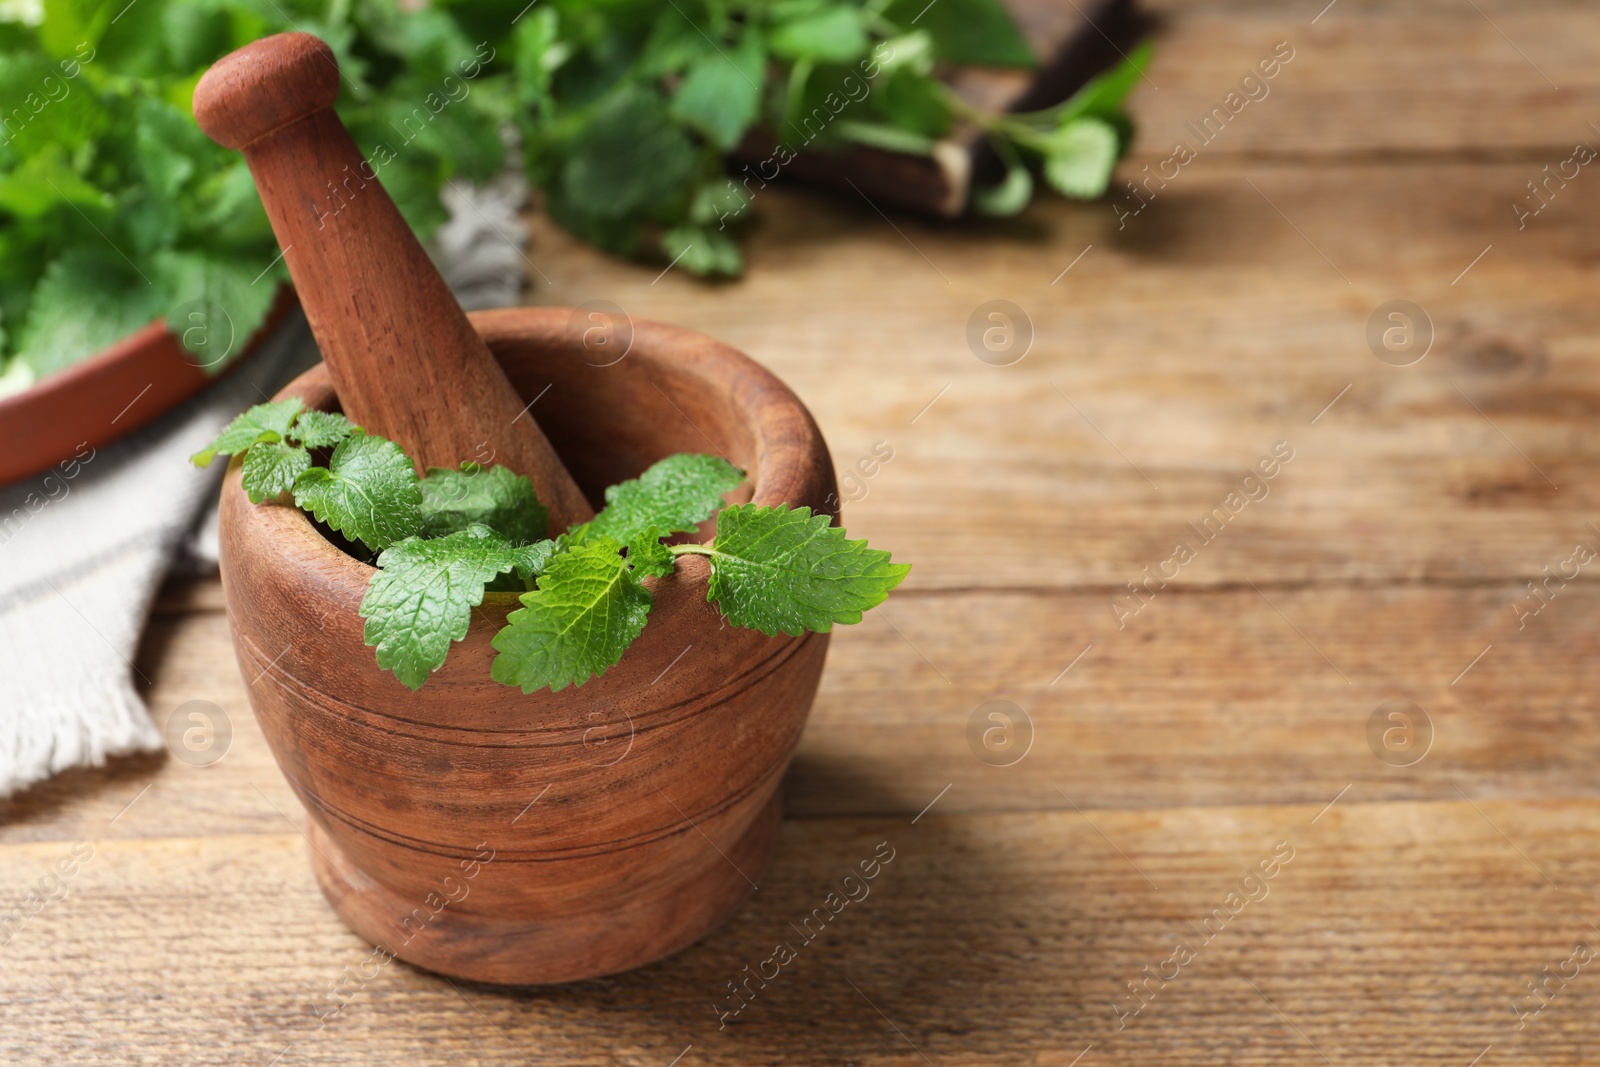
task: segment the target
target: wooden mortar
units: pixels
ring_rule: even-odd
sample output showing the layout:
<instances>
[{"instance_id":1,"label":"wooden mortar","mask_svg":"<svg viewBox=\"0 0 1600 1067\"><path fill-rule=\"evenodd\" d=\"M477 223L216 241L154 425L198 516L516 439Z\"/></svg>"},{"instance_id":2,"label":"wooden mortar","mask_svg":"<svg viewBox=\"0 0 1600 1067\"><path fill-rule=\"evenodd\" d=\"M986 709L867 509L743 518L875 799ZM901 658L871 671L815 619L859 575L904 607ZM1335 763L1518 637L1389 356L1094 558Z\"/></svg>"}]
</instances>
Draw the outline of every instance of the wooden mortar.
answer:
<instances>
[{"instance_id":1,"label":"wooden mortar","mask_svg":"<svg viewBox=\"0 0 1600 1067\"><path fill-rule=\"evenodd\" d=\"M444 666L414 692L377 667L357 610L374 569L337 548L297 508L248 502L237 461L226 475L221 502L221 567L235 649L257 718L279 765L309 813L315 877L341 918L359 935L410 963L469 980L516 984L570 981L633 968L687 946L724 920L756 886L774 846L779 818L778 788L818 687L828 636L774 637L725 625L706 597L709 569L703 556L680 556L674 576L651 581L655 599L646 629L617 666L582 686L527 695L490 679L491 639L517 604L515 594L491 592ZM540 425L589 497L676 452L719 452L748 472L756 504L824 507L836 487L826 445L801 402L770 373L728 346L675 327L639 321L627 358L608 368L591 366L568 309L526 308L476 314L470 319L520 393L532 397L547 386ZM328 373L319 365L282 391L324 411L339 407Z\"/></svg>"},{"instance_id":2,"label":"wooden mortar","mask_svg":"<svg viewBox=\"0 0 1600 1067\"><path fill-rule=\"evenodd\" d=\"M633 968L689 944L724 919L755 886L776 840L779 785L822 673L827 637L774 638L726 626L706 599L709 571L703 556L680 557L674 575L650 582L655 599L647 627L618 664L581 686L527 695L491 680L492 638L518 603L514 594L489 594L445 664L415 693L378 668L358 611L374 570L327 540L304 513L286 504L251 505L241 487L237 460L223 483L221 567L235 647L254 710L278 763L309 813L313 865L320 885L346 924L387 952L426 968L473 980L518 984L568 981ZM319 410L339 409L428 465L452 466L490 450L501 464L530 477L550 510L553 533L590 517L605 488L676 452L718 452L748 472L755 502L826 508L835 488L829 454L809 413L776 378L731 348L674 327L639 322L602 352L585 346L594 321L567 309L516 309L465 317L423 252L332 110L340 82L331 50L303 33L260 40L219 61L196 85L195 117L212 138L244 152L326 361L283 390Z\"/></svg>"}]
</instances>

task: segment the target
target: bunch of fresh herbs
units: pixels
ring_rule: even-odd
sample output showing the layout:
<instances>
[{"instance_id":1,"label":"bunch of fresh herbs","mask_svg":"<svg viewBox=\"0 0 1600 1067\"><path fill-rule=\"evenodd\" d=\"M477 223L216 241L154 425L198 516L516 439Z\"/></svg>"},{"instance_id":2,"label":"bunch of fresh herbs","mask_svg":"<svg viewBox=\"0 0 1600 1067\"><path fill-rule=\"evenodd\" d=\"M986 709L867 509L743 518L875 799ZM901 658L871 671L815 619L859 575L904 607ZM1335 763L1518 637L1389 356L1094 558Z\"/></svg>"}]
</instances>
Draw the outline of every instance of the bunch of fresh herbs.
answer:
<instances>
[{"instance_id":1,"label":"bunch of fresh herbs","mask_svg":"<svg viewBox=\"0 0 1600 1067\"><path fill-rule=\"evenodd\" d=\"M515 116L510 67L439 11L401 14L389 0L323 3L306 0L9 0L0 9L0 396L24 388L156 319L165 318L202 366L213 369L237 354L265 317L286 271L245 162L202 135L191 116L192 92L201 74L219 57L261 36L293 29L316 33L338 53L344 82L339 112L363 149L391 148L380 178L420 236L427 237L447 217L439 197L442 184L457 177L486 181L505 165L502 131Z\"/></svg>"},{"instance_id":2,"label":"bunch of fresh herbs","mask_svg":"<svg viewBox=\"0 0 1600 1067\"><path fill-rule=\"evenodd\" d=\"M980 128L1009 166L1004 181L974 194L975 208L995 215L1019 212L1033 195L1033 167L1068 197L1099 196L1132 129L1121 108L1144 52L1055 108L1034 114L994 115L963 102L937 76L953 64L1029 67L1035 60L999 0L612 0L442 0L404 14L386 0L0 0L0 395L16 391L163 316L204 367L219 367L261 323L286 272L245 164L201 135L189 113L193 87L209 64L237 47L271 33L301 29L326 39L339 58L343 83L339 113L418 235L426 238L446 218L438 194L445 181L489 179L503 168L510 131L520 131L524 165L554 219L580 236L616 253L671 258L698 275L736 275L743 269L732 227L759 188L797 152L863 144L925 154L959 122ZM753 135L778 145L758 166L729 174L729 158Z\"/></svg>"},{"instance_id":3,"label":"bunch of fresh herbs","mask_svg":"<svg viewBox=\"0 0 1600 1067\"><path fill-rule=\"evenodd\" d=\"M957 65L1032 68L1036 60L1001 0L678 0L664 9L656 0L543 0L518 18L508 48L515 58L528 172L544 191L549 215L581 237L623 255L658 252L698 275L737 275L742 257L728 227L799 151L839 149L859 144L925 156L961 122L981 130L1007 167L1002 182L973 191L973 207L988 215L1021 212L1033 195L1035 166L1050 186L1070 198L1102 196L1133 127L1121 106L1150 54L1142 47L1118 68L1093 80L1065 104L1033 114L998 114L973 106L946 86L939 73ZM497 2L471 4L478 22L490 22ZM742 152L730 177L728 155L739 154L752 134L763 153ZM464 16L463 0L446 9Z\"/></svg>"},{"instance_id":4,"label":"bunch of fresh herbs","mask_svg":"<svg viewBox=\"0 0 1600 1067\"><path fill-rule=\"evenodd\" d=\"M654 598L644 579L666 577L681 554L705 555L711 567L708 595L731 624L771 635L830 631L833 625L859 622L863 612L881 603L910 570L803 507L723 506L723 496L742 484L745 474L720 457L690 454L668 456L634 479L608 488L605 507L590 521L546 539L547 514L528 479L502 467L432 468L420 479L411 460L395 442L365 433L342 416L306 409L301 399L293 398L257 405L237 418L193 462L204 467L220 454L242 456L241 479L249 498L257 504L288 497L326 527L378 555L360 610L378 665L415 690L446 661L450 645L466 636L472 611L490 590L519 591L521 605L494 638L493 679L529 692L582 684L615 664L644 629ZM690 532L715 513L717 534L710 543L663 544L663 539Z\"/></svg>"}]
</instances>

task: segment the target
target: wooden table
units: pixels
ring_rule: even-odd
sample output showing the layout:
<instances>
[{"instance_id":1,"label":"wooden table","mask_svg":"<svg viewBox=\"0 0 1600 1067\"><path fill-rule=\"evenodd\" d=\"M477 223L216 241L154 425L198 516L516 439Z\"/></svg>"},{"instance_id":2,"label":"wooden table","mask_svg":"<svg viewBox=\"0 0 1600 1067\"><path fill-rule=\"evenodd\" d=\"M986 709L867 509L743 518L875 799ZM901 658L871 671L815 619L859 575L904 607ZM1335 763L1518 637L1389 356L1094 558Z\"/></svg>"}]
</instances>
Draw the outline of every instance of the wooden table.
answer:
<instances>
[{"instance_id":1,"label":"wooden table","mask_svg":"<svg viewBox=\"0 0 1600 1067\"><path fill-rule=\"evenodd\" d=\"M1524 586L1600 540L1594 416L1600 405L1600 174L1580 167L1519 230L1527 185L1600 138L1600 11L1577 4L1335 2L1167 2L1159 57L1133 102L1143 130L1124 175L1138 177L1282 40L1295 58L1121 230L1110 206L1045 200L1011 223L944 225L881 215L868 203L773 188L760 192L747 281L720 287L607 259L541 224L533 248L542 303L603 299L724 338L774 368L813 407L844 473L882 441L894 452L845 512L850 530L917 566L887 607L840 634L786 790L787 814L777 859L735 920L687 952L638 972L557 989L505 990L451 983L398 964L374 970L312 884L300 811L253 725L215 582L168 586L137 662L159 721L189 699L215 701L232 720L232 748L211 767L155 759L63 776L4 807L0 884L18 900L76 847L94 854L0 952L0 1060L8 1064L1038 1064L1553 1064L1597 1061L1600 925L1600 720L1592 673L1600 622L1593 563L1537 602ZM896 858L723 1030L715 1007L881 841ZM965 335L974 308L994 298L1019 304L1036 332L1026 358L1003 367L975 359ZM1425 308L1435 336L1420 363L1393 367L1368 348L1368 318L1391 299ZM979 756L990 701L1008 701L1024 757ZM1294 455L1237 510L1227 497L1278 441ZM1181 540L1194 555L1132 615L1128 584L1164 566ZM1392 700L1412 701L1413 736L1384 732ZM1189 529L1220 504L1226 521L1207 544Z\"/></svg>"}]
</instances>

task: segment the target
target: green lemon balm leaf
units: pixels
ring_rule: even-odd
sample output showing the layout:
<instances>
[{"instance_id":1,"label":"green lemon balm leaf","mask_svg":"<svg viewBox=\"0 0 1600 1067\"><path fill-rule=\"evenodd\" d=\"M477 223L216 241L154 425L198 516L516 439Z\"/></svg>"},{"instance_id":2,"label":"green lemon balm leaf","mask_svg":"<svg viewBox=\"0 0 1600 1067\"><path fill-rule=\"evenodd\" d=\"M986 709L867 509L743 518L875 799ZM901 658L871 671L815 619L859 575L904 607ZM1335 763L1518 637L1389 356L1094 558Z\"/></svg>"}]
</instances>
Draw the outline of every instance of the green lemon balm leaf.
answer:
<instances>
[{"instance_id":1,"label":"green lemon balm leaf","mask_svg":"<svg viewBox=\"0 0 1600 1067\"><path fill-rule=\"evenodd\" d=\"M680 532L691 532L722 505L722 496L744 482L744 473L720 457L698 454L681 453L666 458L653 465L638 478L615 485L606 490L606 506L587 526L586 535L608 537L625 544L652 526L660 527L662 536Z\"/></svg>"},{"instance_id":2,"label":"green lemon balm leaf","mask_svg":"<svg viewBox=\"0 0 1600 1067\"><path fill-rule=\"evenodd\" d=\"M720 48L703 52L689 68L671 104L672 114L701 130L721 149L730 150L737 146L758 113L762 85L765 81L765 53L760 32L747 28L736 46L730 50Z\"/></svg>"},{"instance_id":3,"label":"green lemon balm leaf","mask_svg":"<svg viewBox=\"0 0 1600 1067\"><path fill-rule=\"evenodd\" d=\"M549 561L556 552L556 541L547 539L528 545L515 547L511 556L517 577L525 581L543 573Z\"/></svg>"},{"instance_id":4,"label":"green lemon balm leaf","mask_svg":"<svg viewBox=\"0 0 1600 1067\"><path fill-rule=\"evenodd\" d=\"M19 332L17 358L28 364L40 379L92 355L155 320L163 310L161 293L111 250L80 245L69 250L47 268L33 291L28 313Z\"/></svg>"},{"instance_id":5,"label":"green lemon balm leaf","mask_svg":"<svg viewBox=\"0 0 1600 1067\"><path fill-rule=\"evenodd\" d=\"M343 440L332 454L327 468L313 467L301 473L294 486L296 503L333 529L364 543L371 550L378 551L419 532L421 521L419 481L411 461L397 444L382 437L357 434Z\"/></svg>"},{"instance_id":6,"label":"green lemon balm leaf","mask_svg":"<svg viewBox=\"0 0 1600 1067\"><path fill-rule=\"evenodd\" d=\"M770 508L747 504L725 508L718 516L717 535L710 548L711 573L708 594L732 624L773 635L783 633L798 635L804 631L829 632L834 624L859 623L863 612L881 603L909 572L910 565L890 563L890 553L868 548L864 540L847 540L843 529L830 526L828 515L812 515L809 508Z\"/></svg>"},{"instance_id":7,"label":"green lemon balm leaf","mask_svg":"<svg viewBox=\"0 0 1600 1067\"><path fill-rule=\"evenodd\" d=\"M309 449L332 447L361 429L341 414L307 409L299 415L289 433L289 437Z\"/></svg>"},{"instance_id":8,"label":"green lemon balm leaf","mask_svg":"<svg viewBox=\"0 0 1600 1067\"><path fill-rule=\"evenodd\" d=\"M530 479L501 466L486 468L468 463L462 469L430 468L420 485L422 496L422 534L426 537L437 537L478 524L485 525L516 545L530 544L544 537L548 520L548 510L540 503Z\"/></svg>"},{"instance_id":9,"label":"green lemon balm leaf","mask_svg":"<svg viewBox=\"0 0 1600 1067\"><path fill-rule=\"evenodd\" d=\"M475 525L436 539L409 537L384 550L360 607L366 644L375 647L378 667L392 671L400 682L415 691L445 662L451 644L467 636L472 609L482 603L487 583L519 565L519 549L483 525Z\"/></svg>"},{"instance_id":10,"label":"green lemon balm leaf","mask_svg":"<svg viewBox=\"0 0 1600 1067\"><path fill-rule=\"evenodd\" d=\"M714 222L720 231L729 222L736 221L747 213L753 199L753 194L749 194L725 177L721 182L709 181L701 185L697 191L690 209L690 221L705 227Z\"/></svg>"},{"instance_id":11,"label":"green lemon balm leaf","mask_svg":"<svg viewBox=\"0 0 1600 1067\"><path fill-rule=\"evenodd\" d=\"M570 684L581 685L615 665L644 628L653 597L619 553L621 545L607 538L598 538L550 557L536 590L520 597L523 608L511 613L506 627L497 634L492 645L499 652L490 671L495 681L520 686L525 694L547 687L556 692Z\"/></svg>"},{"instance_id":12,"label":"green lemon balm leaf","mask_svg":"<svg viewBox=\"0 0 1600 1067\"><path fill-rule=\"evenodd\" d=\"M176 304L168 309L167 326L203 371L215 373L245 352L247 341L265 321L276 294L276 287L270 284L252 284L261 272L252 262L241 262L236 255L169 251L157 252L152 259L155 277Z\"/></svg>"},{"instance_id":13,"label":"green lemon balm leaf","mask_svg":"<svg viewBox=\"0 0 1600 1067\"><path fill-rule=\"evenodd\" d=\"M296 417L304 408L304 403L299 397L291 397L284 400L256 405L235 418L210 445L193 455L190 460L196 467L205 467L218 455L236 455L244 452L257 443L282 441Z\"/></svg>"},{"instance_id":14,"label":"green lemon balm leaf","mask_svg":"<svg viewBox=\"0 0 1600 1067\"><path fill-rule=\"evenodd\" d=\"M562 166L559 179L559 195L572 205L581 205L580 214L603 220L619 220L633 213L647 213L676 196L696 171L700 156L690 136L671 117L667 101L651 87L623 82L578 130L572 141L571 153Z\"/></svg>"},{"instance_id":15,"label":"green lemon balm leaf","mask_svg":"<svg viewBox=\"0 0 1600 1067\"><path fill-rule=\"evenodd\" d=\"M989 187L974 187L972 194L972 206L980 214L992 217L1010 217L1019 213L1028 205L1033 193L1033 178L1027 167L1019 163L1010 167L1000 183Z\"/></svg>"},{"instance_id":16,"label":"green lemon balm leaf","mask_svg":"<svg viewBox=\"0 0 1600 1067\"><path fill-rule=\"evenodd\" d=\"M652 526L628 542L628 562L640 576L663 577L673 571L674 557L670 549L659 542L663 535L658 527Z\"/></svg>"},{"instance_id":17,"label":"green lemon balm leaf","mask_svg":"<svg viewBox=\"0 0 1600 1067\"><path fill-rule=\"evenodd\" d=\"M267 442L252 446L246 453L241 473L242 485L252 503L262 503L292 489L298 477L311 467L311 457L306 449L281 442Z\"/></svg>"},{"instance_id":18,"label":"green lemon balm leaf","mask_svg":"<svg viewBox=\"0 0 1600 1067\"><path fill-rule=\"evenodd\" d=\"M1069 121L1050 137L1044 165L1044 175L1049 184L1064 196L1081 199L1092 199L1103 194L1108 186L1120 152L1118 136L1114 126L1098 118L1080 118Z\"/></svg>"},{"instance_id":19,"label":"green lemon balm leaf","mask_svg":"<svg viewBox=\"0 0 1600 1067\"><path fill-rule=\"evenodd\" d=\"M661 250L683 269L702 277L718 276L737 277L743 272L743 259L737 244L727 235L708 226L682 226L666 231L660 239Z\"/></svg>"},{"instance_id":20,"label":"green lemon balm leaf","mask_svg":"<svg viewBox=\"0 0 1600 1067\"><path fill-rule=\"evenodd\" d=\"M1004 4L996 0L943 0L932 5L925 0L892 0L887 6L886 17L908 28L914 25L930 31L939 58L957 64L1025 68L1035 67L1037 62L1021 31Z\"/></svg>"},{"instance_id":21,"label":"green lemon balm leaf","mask_svg":"<svg viewBox=\"0 0 1600 1067\"><path fill-rule=\"evenodd\" d=\"M771 33L769 43L773 52L787 59L809 59L823 63L847 64L865 54L870 42L863 24L863 13L850 4L832 4L819 11L779 24Z\"/></svg>"}]
</instances>

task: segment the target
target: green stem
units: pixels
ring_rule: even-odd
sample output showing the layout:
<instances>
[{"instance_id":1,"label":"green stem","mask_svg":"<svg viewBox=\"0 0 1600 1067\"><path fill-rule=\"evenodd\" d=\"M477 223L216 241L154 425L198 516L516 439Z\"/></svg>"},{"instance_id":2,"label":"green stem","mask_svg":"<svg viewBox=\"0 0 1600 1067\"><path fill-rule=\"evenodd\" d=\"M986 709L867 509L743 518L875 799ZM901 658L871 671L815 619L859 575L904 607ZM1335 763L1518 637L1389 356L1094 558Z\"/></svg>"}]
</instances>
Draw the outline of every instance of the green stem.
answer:
<instances>
[{"instance_id":1,"label":"green stem","mask_svg":"<svg viewBox=\"0 0 1600 1067\"><path fill-rule=\"evenodd\" d=\"M1000 133L1012 135L1027 128L1023 124L1016 122L1004 115L975 106L965 100L943 83L935 81L934 83L952 113L978 127L988 133Z\"/></svg>"},{"instance_id":2,"label":"green stem","mask_svg":"<svg viewBox=\"0 0 1600 1067\"><path fill-rule=\"evenodd\" d=\"M996 113L976 106L963 99L944 83L935 81L935 86L954 115L971 123L994 139L1003 138L1030 148L1040 149L1050 129L1057 125L1066 114L1079 106L1075 98L1039 111L1023 113Z\"/></svg>"},{"instance_id":3,"label":"green stem","mask_svg":"<svg viewBox=\"0 0 1600 1067\"><path fill-rule=\"evenodd\" d=\"M713 546L695 543L669 546L669 550L673 555L696 554L707 556L713 556L717 554Z\"/></svg>"}]
</instances>

